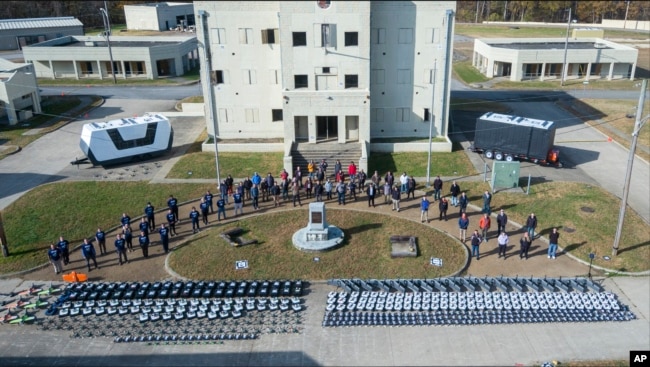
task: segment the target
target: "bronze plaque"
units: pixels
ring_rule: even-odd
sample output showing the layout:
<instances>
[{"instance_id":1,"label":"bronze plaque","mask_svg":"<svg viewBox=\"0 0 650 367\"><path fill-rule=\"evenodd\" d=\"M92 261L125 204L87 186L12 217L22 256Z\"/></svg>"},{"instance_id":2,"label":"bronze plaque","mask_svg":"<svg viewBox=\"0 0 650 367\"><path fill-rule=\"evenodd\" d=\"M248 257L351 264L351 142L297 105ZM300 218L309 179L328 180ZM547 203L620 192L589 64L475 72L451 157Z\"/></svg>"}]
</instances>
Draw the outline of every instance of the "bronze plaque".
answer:
<instances>
[{"instance_id":1,"label":"bronze plaque","mask_svg":"<svg viewBox=\"0 0 650 367\"><path fill-rule=\"evenodd\" d=\"M311 215L311 222L313 223L317 223L321 224L323 220L322 216L322 212L312 212Z\"/></svg>"}]
</instances>

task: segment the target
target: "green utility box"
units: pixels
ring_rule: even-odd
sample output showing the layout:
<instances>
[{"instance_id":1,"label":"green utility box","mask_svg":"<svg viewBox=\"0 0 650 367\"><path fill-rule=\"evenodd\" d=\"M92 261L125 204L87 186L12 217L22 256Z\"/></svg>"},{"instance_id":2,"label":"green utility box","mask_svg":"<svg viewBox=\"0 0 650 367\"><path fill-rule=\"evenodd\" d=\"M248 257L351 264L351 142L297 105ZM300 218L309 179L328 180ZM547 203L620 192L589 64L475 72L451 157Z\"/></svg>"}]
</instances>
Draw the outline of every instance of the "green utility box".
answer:
<instances>
[{"instance_id":1,"label":"green utility box","mask_svg":"<svg viewBox=\"0 0 650 367\"><path fill-rule=\"evenodd\" d=\"M494 161L492 169L491 184L493 191L499 188L504 189L517 188L518 186L520 175L520 161L514 161L508 162L504 161Z\"/></svg>"}]
</instances>

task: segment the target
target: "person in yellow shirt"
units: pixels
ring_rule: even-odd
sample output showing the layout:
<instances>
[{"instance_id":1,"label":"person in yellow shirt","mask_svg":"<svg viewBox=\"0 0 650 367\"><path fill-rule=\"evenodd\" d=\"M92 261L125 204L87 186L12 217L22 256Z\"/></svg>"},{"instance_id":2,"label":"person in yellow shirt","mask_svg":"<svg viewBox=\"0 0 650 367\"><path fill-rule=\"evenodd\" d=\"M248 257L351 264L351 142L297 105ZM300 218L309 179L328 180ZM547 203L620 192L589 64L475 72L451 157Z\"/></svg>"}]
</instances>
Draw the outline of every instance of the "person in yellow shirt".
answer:
<instances>
[{"instance_id":1,"label":"person in yellow shirt","mask_svg":"<svg viewBox=\"0 0 650 367\"><path fill-rule=\"evenodd\" d=\"M313 178L315 171L315 164L313 160L311 160L308 165L307 167L308 171L309 178L313 179Z\"/></svg>"}]
</instances>

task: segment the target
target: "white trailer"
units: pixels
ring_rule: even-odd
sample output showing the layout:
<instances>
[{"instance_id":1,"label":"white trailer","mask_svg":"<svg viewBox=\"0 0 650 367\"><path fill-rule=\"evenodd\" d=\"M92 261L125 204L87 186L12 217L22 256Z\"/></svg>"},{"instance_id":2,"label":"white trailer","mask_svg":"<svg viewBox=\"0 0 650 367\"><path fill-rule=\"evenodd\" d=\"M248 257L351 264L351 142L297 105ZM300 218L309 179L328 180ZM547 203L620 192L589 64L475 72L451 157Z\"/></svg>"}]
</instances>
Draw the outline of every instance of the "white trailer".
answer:
<instances>
[{"instance_id":1,"label":"white trailer","mask_svg":"<svg viewBox=\"0 0 650 367\"><path fill-rule=\"evenodd\" d=\"M149 159L171 151L173 139L173 130L169 121L165 116L157 114L151 115L147 114L140 117L118 119L105 122L96 122L85 124L82 130L80 142L80 147L88 159L95 165L107 166L126 162Z\"/></svg>"}]
</instances>

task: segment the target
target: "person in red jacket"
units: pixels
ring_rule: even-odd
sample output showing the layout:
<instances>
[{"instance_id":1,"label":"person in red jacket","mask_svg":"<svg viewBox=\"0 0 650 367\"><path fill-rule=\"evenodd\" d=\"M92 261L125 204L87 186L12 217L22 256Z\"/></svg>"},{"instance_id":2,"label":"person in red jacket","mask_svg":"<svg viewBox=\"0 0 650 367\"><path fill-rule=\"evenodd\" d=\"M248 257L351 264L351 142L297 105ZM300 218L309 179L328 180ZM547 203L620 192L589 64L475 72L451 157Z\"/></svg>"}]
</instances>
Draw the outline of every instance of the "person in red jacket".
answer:
<instances>
[{"instance_id":1,"label":"person in red jacket","mask_svg":"<svg viewBox=\"0 0 650 367\"><path fill-rule=\"evenodd\" d=\"M484 216L480 219L479 224L479 226L482 232L482 236L484 241L487 242L488 240L488 231L491 225L491 221L490 216L486 213L484 213Z\"/></svg>"}]
</instances>

